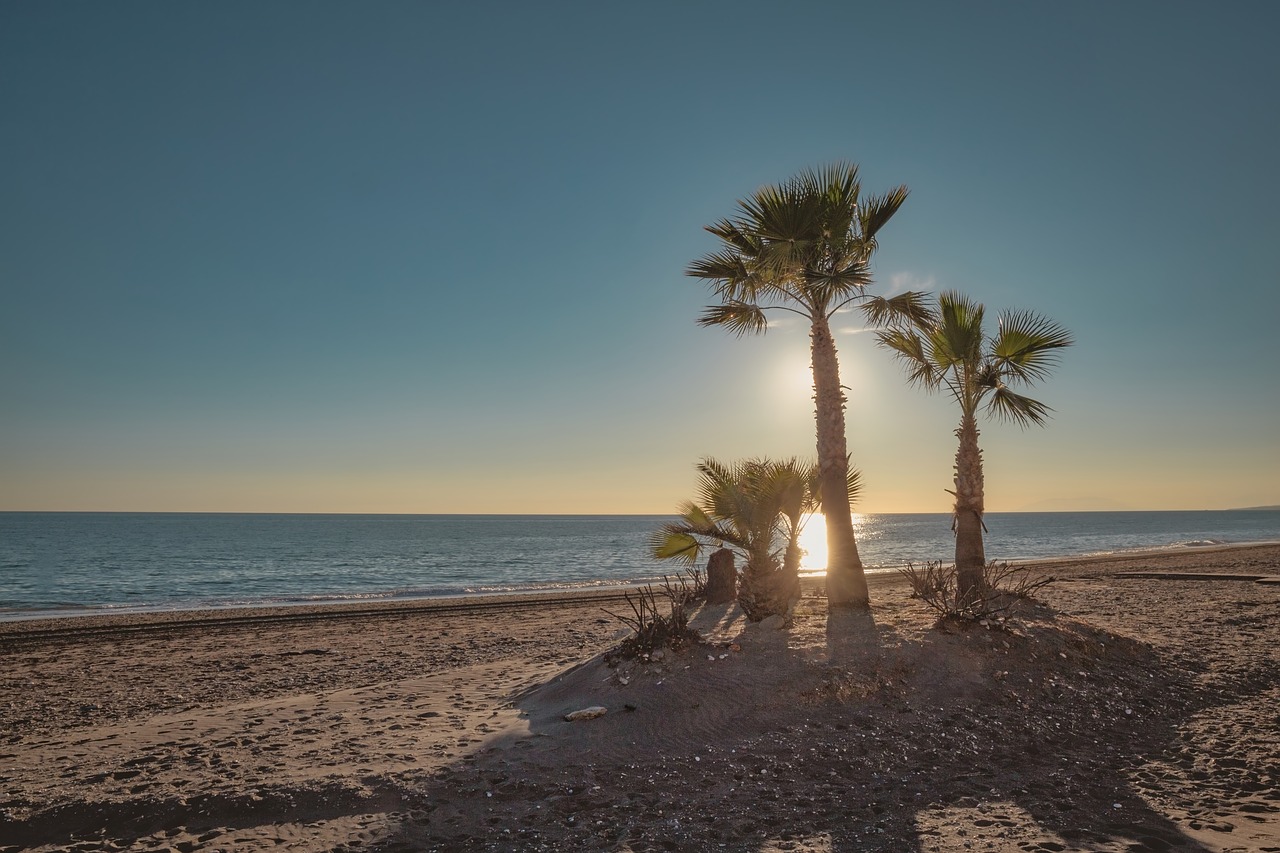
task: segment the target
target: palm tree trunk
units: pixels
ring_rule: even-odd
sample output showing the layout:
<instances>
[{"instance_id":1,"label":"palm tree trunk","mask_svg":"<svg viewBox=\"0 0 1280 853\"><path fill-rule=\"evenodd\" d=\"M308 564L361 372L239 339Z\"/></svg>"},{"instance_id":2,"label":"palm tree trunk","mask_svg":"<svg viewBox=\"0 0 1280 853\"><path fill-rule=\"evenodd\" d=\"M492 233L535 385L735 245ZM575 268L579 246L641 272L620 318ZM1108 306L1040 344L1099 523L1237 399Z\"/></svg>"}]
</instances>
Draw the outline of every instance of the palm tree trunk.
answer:
<instances>
[{"instance_id":1,"label":"palm tree trunk","mask_svg":"<svg viewBox=\"0 0 1280 853\"><path fill-rule=\"evenodd\" d=\"M968 598L983 586L983 570L986 565L983 537L984 483L981 451L978 442L979 433L974 414L966 412L956 433L959 441L955 465L955 498L954 521L956 541L955 556L958 579L958 590L961 600Z\"/></svg>"},{"instance_id":2,"label":"palm tree trunk","mask_svg":"<svg viewBox=\"0 0 1280 853\"><path fill-rule=\"evenodd\" d=\"M781 568L776 576L774 585L775 611L790 616L795 605L801 597L801 589L799 577L799 571L802 555L797 536L793 536L787 546Z\"/></svg>"},{"instance_id":3,"label":"palm tree trunk","mask_svg":"<svg viewBox=\"0 0 1280 853\"><path fill-rule=\"evenodd\" d=\"M853 530L852 513L847 497L848 457L844 410L846 400L840 382L838 360L834 340L826 317L816 316L811 325L811 354L815 393L815 411L819 476L828 545L827 590L829 606L868 606L869 593Z\"/></svg>"},{"instance_id":4,"label":"palm tree trunk","mask_svg":"<svg viewBox=\"0 0 1280 853\"><path fill-rule=\"evenodd\" d=\"M776 605L777 600L776 587L778 571L777 562L766 553L754 553L748 555L739 586L738 602L749 621L756 622L780 612Z\"/></svg>"}]
</instances>

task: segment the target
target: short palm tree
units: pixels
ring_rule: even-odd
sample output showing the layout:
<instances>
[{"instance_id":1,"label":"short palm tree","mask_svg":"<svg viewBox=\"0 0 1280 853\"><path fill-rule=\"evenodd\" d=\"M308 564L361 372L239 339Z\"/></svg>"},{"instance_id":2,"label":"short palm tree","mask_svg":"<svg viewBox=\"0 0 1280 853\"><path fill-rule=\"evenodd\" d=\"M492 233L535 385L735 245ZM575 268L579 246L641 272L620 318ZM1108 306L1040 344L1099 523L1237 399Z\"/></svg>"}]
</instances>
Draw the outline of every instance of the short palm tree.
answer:
<instances>
[{"instance_id":1,"label":"short palm tree","mask_svg":"<svg viewBox=\"0 0 1280 853\"><path fill-rule=\"evenodd\" d=\"M1072 336L1058 324L1030 312L1001 313L996 337L988 337L983 328L984 306L958 293L946 291L938 296L936 308L909 327L888 328L877 333L879 344L890 349L907 366L909 382L931 390L946 389L961 407L961 421L956 433L960 443L955 458L953 529L956 537L955 556L959 593L964 598L981 588L986 561L983 538L984 480L977 419L979 409L1024 426L1044 424L1051 410L1046 405L1013 390L1045 379L1058 361L1060 350L1073 344Z\"/></svg>"},{"instance_id":2,"label":"short palm tree","mask_svg":"<svg viewBox=\"0 0 1280 853\"><path fill-rule=\"evenodd\" d=\"M819 477L829 494L841 493L849 471L844 409L847 401L841 386L837 353L829 322L836 313L855 303L878 325L896 318L914 319L921 316L922 295L909 292L887 299L865 293L871 283L870 262L880 228L899 210L907 195L907 187L899 187L882 196L863 195L857 165L841 163L823 169L805 171L781 185L763 187L748 199L738 201L738 214L706 228L723 242L720 249L691 264L686 273L708 282L721 303L707 308L697 322L705 326L722 326L739 335L766 331L768 310L788 311L806 318L810 331ZM823 507L828 541L827 587L830 605L865 605L870 598L856 542L850 506L833 500Z\"/></svg>"},{"instance_id":3,"label":"short palm tree","mask_svg":"<svg viewBox=\"0 0 1280 853\"><path fill-rule=\"evenodd\" d=\"M680 519L662 526L650 539L655 557L693 564L707 548L728 547L745 560L738 599L746 615L753 621L789 612L799 597L799 568L803 553L798 543L806 515L819 509L820 501L816 465L794 460L750 459L727 465L709 457L698 464L699 479L697 499L680 505ZM847 479L843 496L847 503L855 499L858 489L856 471Z\"/></svg>"}]
</instances>

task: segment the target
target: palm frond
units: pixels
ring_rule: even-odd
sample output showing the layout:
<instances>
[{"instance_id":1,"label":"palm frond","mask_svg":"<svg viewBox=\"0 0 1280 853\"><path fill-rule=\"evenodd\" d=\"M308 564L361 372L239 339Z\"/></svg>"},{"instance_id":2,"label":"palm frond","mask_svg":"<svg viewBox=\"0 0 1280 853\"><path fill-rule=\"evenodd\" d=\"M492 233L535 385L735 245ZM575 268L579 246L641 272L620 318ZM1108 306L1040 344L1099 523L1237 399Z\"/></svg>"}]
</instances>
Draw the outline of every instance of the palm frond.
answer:
<instances>
[{"instance_id":1,"label":"palm frond","mask_svg":"<svg viewBox=\"0 0 1280 853\"><path fill-rule=\"evenodd\" d=\"M855 164L845 161L838 161L819 168L807 168L798 173L787 185L800 196L822 199L827 208L842 208L855 209L858 203L861 186L859 167Z\"/></svg>"},{"instance_id":2,"label":"palm frond","mask_svg":"<svg viewBox=\"0 0 1280 853\"><path fill-rule=\"evenodd\" d=\"M1074 341L1070 333L1060 325L1040 315L1029 312L1022 311L1002 314L1000 318L1000 328L992 347L992 354L1012 378L1028 383L1043 380L1060 360L1061 350L1072 345Z\"/></svg>"},{"instance_id":3,"label":"palm frond","mask_svg":"<svg viewBox=\"0 0 1280 853\"><path fill-rule=\"evenodd\" d=\"M686 270L686 275L703 279L713 283L744 281L750 278L751 272L741 254L733 251L721 250L707 255L689 264Z\"/></svg>"},{"instance_id":4,"label":"palm frond","mask_svg":"<svg viewBox=\"0 0 1280 853\"><path fill-rule=\"evenodd\" d=\"M670 559L686 565L693 565L700 555L704 544L691 534L682 530L674 529L670 526L665 526L649 536L650 554L657 559Z\"/></svg>"},{"instance_id":5,"label":"palm frond","mask_svg":"<svg viewBox=\"0 0 1280 853\"><path fill-rule=\"evenodd\" d=\"M987 405L987 410L1008 421L1012 421L1024 427L1043 424L1048 418L1052 410L1041 402L1017 393L1002 385L994 390Z\"/></svg>"},{"instance_id":6,"label":"palm frond","mask_svg":"<svg viewBox=\"0 0 1280 853\"><path fill-rule=\"evenodd\" d=\"M740 202L742 217L738 224L743 230L755 235L764 250L783 251L797 251L821 235L821 201L814 196L796 192L786 185L762 187L750 198Z\"/></svg>"},{"instance_id":7,"label":"palm frond","mask_svg":"<svg viewBox=\"0 0 1280 853\"><path fill-rule=\"evenodd\" d=\"M947 291L939 295L938 306L938 318L930 336L935 348L939 364L975 364L981 359L985 335L982 327L985 310L982 305L955 291Z\"/></svg>"},{"instance_id":8,"label":"palm frond","mask_svg":"<svg viewBox=\"0 0 1280 853\"><path fill-rule=\"evenodd\" d=\"M758 255L761 241L751 231L749 225L746 227L741 223L726 219L722 219L711 225L705 226L705 230L719 238L733 249L749 257Z\"/></svg>"},{"instance_id":9,"label":"palm frond","mask_svg":"<svg viewBox=\"0 0 1280 853\"><path fill-rule=\"evenodd\" d=\"M846 264L833 266L828 264L807 266L799 273L807 303L811 305L813 314L829 316L836 306L845 302L850 298L859 296L872 282L870 266L865 260L858 258Z\"/></svg>"},{"instance_id":10,"label":"palm frond","mask_svg":"<svg viewBox=\"0 0 1280 853\"><path fill-rule=\"evenodd\" d=\"M765 332L768 327L767 319L762 308L755 304L736 301L729 301L722 305L708 306L698 318L697 323L701 326L723 326L736 335L740 336Z\"/></svg>"},{"instance_id":11,"label":"palm frond","mask_svg":"<svg viewBox=\"0 0 1280 853\"><path fill-rule=\"evenodd\" d=\"M876 336L878 345L892 351L895 357L905 365L908 373L907 379L909 384L931 389L938 387L945 369L939 370L932 355L928 350L925 340L917 332L899 328L877 331Z\"/></svg>"},{"instance_id":12,"label":"palm frond","mask_svg":"<svg viewBox=\"0 0 1280 853\"><path fill-rule=\"evenodd\" d=\"M712 530L715 526L715 522L703 507L691 501L685 501L678 507L681 520L681 524L691 530L700 531Z\"/></svg>"},{"instance_id":13,"label":"palm frond","mask_svg":"<svg viewBox=\"0 0 1280 853\"><path fill-rule=\"evenodd\" d=\"M877 233L897 212L905 202L909 192L905 184L900 186L881 196L874 196L864 200L859 207L862 238L872 250L875 246Z\"/></svg>"},{"instance_id":14,"label":"palm frond","mask_svg":"<svg viewBox=\"0 0 1280 853\"><path fill-rule=\"evenodd\" d=\"M937 314L928 303L926 294L914 291L908 291L892 297L869 296L858 305L872 327L882 327L890 325L908 324L919 328L933 326L937 320Z\"/></svg>"}]
</instances>

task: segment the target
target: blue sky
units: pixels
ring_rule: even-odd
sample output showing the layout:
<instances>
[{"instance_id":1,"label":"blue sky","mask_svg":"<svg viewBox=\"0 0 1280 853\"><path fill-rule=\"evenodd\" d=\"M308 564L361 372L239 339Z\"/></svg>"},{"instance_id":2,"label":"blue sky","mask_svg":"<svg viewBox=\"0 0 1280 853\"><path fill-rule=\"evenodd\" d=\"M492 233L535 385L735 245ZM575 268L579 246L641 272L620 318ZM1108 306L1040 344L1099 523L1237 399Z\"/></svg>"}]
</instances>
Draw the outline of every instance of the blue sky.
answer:
<instances>
[{"instance_id":1,"label":"blue sky","mask_svg":"<svg viewBox=\"0 0 1280 853\"><path fill-rule=\"evenodd\" d=\"M691 492L698 457L813 454L805 329L782 322L762 338L740 339L693 324L709 294L683 268L716 245L701 227L732 212L735 200L805 168L844 159L860 163L868 191L908 184L910 200L881 234L876 289L961 289L996 309L1032 308L1068 326L1079 341L1037 396L1056 410L1046 430L985 425L988 509L1197 509L1280 503L1280 254L1277 6L1269 3L531 4L323 3L72 3L0 5L0 509L403 512L666 512ZM949 402L903 387L900 370L849 318L839 338L854 461L865 473L864 512L947 511L956 413Z\"/></svg>"}]
</instances>

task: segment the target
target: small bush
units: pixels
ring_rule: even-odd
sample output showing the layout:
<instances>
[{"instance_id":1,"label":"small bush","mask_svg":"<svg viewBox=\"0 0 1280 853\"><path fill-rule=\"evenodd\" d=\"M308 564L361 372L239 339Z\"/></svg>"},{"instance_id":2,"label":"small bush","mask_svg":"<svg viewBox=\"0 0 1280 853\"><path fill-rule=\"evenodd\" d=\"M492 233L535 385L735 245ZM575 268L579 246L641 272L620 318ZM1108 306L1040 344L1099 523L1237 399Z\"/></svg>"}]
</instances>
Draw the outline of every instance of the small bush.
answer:
<instances>
[{"instance_id":1,"label":"small bush","mask_svg":"<svg viewBox=\"0 0 1280 853\"><path fill-rule=\"evenodd\" d=\"M912 590L912 597L919 599L944 617L976 621L987 619L1010 609L1020 601L1030 599L1036 591L1054 581L1053 577L1035 576L1027 567L1011 567L1006 563L991 562L983 569L983 582L980 588L963 597L959 593L956 569L954 565L945 565L940 562L927 562L920 566L911 563L899 572L908 580Z\"/></svg>"},{"instance_id":2,"label":"small bush","mask_svg":"<svg viewBox=\"0 0 1280 853\"><path fill-rule=\"evenodd\" d=\"M659 591L650 584L633 593L627 593L624 597L631 610L630 615L605 611L631 628L632 632L610 656L631 659L650 654L660 648L667 648L677 651L702 642L701 634L689 627L687 606L697 598L697 573L685 573L695 575L692 583L680 578L673 580L665 575ZM669 602L669 614L663 615L659 610L659 594ZM705 580L701 591L705 596Z\"/></svg>"}]
</instances>

